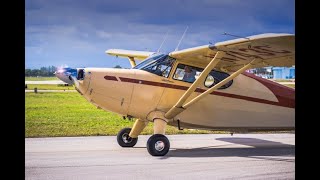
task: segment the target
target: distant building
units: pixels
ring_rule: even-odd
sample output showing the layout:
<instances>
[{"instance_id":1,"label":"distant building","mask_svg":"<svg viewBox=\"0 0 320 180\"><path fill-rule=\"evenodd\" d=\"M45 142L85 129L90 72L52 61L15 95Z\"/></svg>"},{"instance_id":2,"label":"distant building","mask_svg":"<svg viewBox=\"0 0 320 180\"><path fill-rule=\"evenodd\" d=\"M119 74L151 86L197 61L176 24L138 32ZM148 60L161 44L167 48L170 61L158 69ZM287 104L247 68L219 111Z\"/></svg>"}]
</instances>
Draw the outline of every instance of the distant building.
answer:
<instances>
[{"instance_id":1,"label":"distant building","mask_svg":"<svg viewBox=\"0 0 320 180\"><path fill-rule=\"evenodd\" d=\"M271 67L259 68L247 70L247 72L253 73L254 74L260 77L262 77L268 79L295 79L295 66L291 67Z\"/></svg>"},{"instance_id":2,"label":"distant building","mask_svg":"<svg viewBox=\"0 0 320 180\"><path fill-rule=\"evenodd\" d=\"M273 67L272 69L273 75L273 79L295 79L295 68L294 66L292 67Z\"/></svg>"}]
</instances>

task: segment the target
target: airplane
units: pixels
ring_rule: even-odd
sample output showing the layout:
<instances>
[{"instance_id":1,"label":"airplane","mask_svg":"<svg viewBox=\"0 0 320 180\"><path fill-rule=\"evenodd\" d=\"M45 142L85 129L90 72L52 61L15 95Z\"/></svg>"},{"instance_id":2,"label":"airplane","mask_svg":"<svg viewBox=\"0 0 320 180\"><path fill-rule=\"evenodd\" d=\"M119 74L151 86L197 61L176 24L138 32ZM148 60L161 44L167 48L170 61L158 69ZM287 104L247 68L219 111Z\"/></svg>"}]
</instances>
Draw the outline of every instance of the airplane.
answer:
<instances>
[{"instance_id":1,"label":"airplane","mask_svg":"<svg viewBox=\"0 0 320 180\"><path fill-rule=\"evenodd\" d=\"M132 69L104 68L77 68L76 76L70 75L68 76L75 85L75 89L87 100L95 106L104 110L114 112L130 119L135 117L135 122L132 128L123 128L117 135L117 142L122 147L133 147L137 143L138 137L148 123L153 122L153 135L147 140L147 150L151 156L164 156L169 152L170 146L169 140L165 135L166 125L175 126L180 130L184 128L215 130L224 130L232 132L267 131L295 130L295 89L274 82L254 75L245 71L254 68L259 68L268 66L289 67L295 65L295 38L294 34L274 33L266 33L186 49L178 50L168 53L114 49L106 50L107 54L120 57L127 57L132 65ZM144 60L136 65L135 60Z\"/></svg>"},{"instance_id":2,"label":"airplane","mask_svg":"<svg viewBox=\"0 0 320 180\"><path fill-rule=\"evenodd\" d=\"M58 68L56 72L54 72L55 76L64 82L70 85L74 84L73 83L73 79L72 81L71 76L76 76L77 72L77 69L73 69L69 67L60 67L62 68Z\"/></svg>"}]
</instances>

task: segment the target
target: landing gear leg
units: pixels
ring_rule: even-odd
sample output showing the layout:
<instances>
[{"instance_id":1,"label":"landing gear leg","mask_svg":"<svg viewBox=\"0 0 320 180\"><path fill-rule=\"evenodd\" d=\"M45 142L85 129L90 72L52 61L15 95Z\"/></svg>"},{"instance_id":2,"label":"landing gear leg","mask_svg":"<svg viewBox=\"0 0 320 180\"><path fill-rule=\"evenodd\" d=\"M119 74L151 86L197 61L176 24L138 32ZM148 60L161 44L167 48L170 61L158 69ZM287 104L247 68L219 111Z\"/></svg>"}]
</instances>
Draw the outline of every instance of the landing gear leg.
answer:
<instances>
[{"instance_id":1,"label":"landing gear leg","mask_svg":"<svg viewBox=\"0 0 320 180\"><path fill-rule=\"evenodd\" d=\"M154 135L153 135L148 139L147 144L147 149L150 155L155 156L163 156L167 154L170 148L170 143L168 139L164 134L165 134L165 130L167 123L165 120L161 119L155 119L154 122Z\"/></svg>"},{"instance_id":2,"label":"landing gear leg","mask_svg":"<svg viewBox=\"0 0 320 180\"><path fill-rule=\"evenodd\" d=\"M137 119L134 124L132 129L130 128L125 128L119 131L119 132L117 136L117 140L118 144L122 147L133 147L137 143L138 137L138 136L146 126L148 123L148 121L144 121L139 119Z\"/></svg>"}]
</instances>

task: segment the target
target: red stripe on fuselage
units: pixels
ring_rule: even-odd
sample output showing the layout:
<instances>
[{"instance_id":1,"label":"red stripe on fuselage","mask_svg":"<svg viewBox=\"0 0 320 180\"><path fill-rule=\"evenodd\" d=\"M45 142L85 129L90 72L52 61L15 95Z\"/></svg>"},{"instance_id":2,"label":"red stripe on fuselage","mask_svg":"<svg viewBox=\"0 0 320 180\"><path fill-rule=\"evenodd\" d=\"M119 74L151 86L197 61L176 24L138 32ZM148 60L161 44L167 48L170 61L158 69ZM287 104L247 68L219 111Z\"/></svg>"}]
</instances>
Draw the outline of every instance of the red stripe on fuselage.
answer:
<instances>
[{"instance_id":1,"label":"red stripe on fuselage","mask_svg":"<svg viewBox=\"0 0 320 180\"><path fill-rule=\"evenodd\" d=\"M157 82L152 81L140 80L127 78L121 77L118 78L123 82L127 82L141 84L155 86L161 87L165 87L174 89L185 90L186 90L190 87L175 85L169 84Z\"/></svg>"},{"instance_id":2,"label":"red stripe on fuselage","mask_svg":"<svg viewBox=\"0 0 320 180\"><path fill-rule=\"evenodd\" d=\"M245 72L242 74L258 81L268 88L277 98L279 102L277 103L281 106L293 108L295 108L295 89L287 87L278 83L262 78L254 75L254 74L246 72Z\"/></svg>"},{"instance_id":3,"label":"red stripe on fuselage","mask_svg":"<svg viewBox=\"0 0 320 180\"><path fill-rule=\"evenodd\" d=\"M261 78L249 73L243 73L244 75L252 78L255 79L260 82L272 91L278 99L279 102L271 101L269 100L240 95L221 92L219 91L215 91L209 94L226 97L245 100L255 102L279 106L291 108L295 108L294 89L292 95L292 89L262 78ZM177 89L182 90L186 90L190 87L185 86L175 85L164 83L144 80L134 79L122 77L119 77L120 81L123 82L133 83L147 85ZM194 91L197 92L202 93L206 91L205 89L198 88ZM105 79L109 80L117 80L117 79L114 75L112 79L110 75L108 79L105 76ZM251 76L253 75L254 77ZM285 92L288 91L290 92Z\"/></svg>"},{"instance_id":4,"label":"red stripe on fuselage","mask_svg":"<svg viewBox=\"0 0 320 180\"><path fill-rule=\"evenodd\" d=\"M116 77L114 76L107 76L107 75L103 77L107 80L118 81Z\"/></svg>"}]
</instances>

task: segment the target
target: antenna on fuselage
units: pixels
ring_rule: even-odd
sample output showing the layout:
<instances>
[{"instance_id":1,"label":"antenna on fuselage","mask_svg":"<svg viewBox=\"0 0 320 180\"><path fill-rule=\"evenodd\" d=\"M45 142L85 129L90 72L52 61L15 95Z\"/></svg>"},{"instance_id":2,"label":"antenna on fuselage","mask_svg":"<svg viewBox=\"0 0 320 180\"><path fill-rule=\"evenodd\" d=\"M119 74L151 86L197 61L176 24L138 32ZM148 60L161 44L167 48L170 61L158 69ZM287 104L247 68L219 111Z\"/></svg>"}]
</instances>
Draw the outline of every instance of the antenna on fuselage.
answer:
<instances>
[{"instance_id":1,"label":"antenna on fuselage","mask_svg":"<svg viewBox=\"0 0 320 180\"><path fill-rule=\"evenodd\" d=\"M183 39L186 32L188 28L188 26L187 26L178 44L174 51L177 51L180 44L182 40Z\"/></svg>"},{"instance_id":2,"label":"antenna on fuselage","mask_svg":"<svg viewBox=\"0 0 320 180\"><path fill-rule=\"evenodd\" d=\"M169 30L168 30L163 41L162 42L158 50L156 51L159 53L162 46L166 40Z\"/></svg>"},{"instance_id":3,"label":"antenna on fuselage","mask_svg":"<svg viewBox=\"0 0 320 180\"><path fill-rule=\"evenodd\" d=\"M249 38L236 35L233 35L226 32L225 32L221 35L227 35L235 37L242 38L250 40Z\"/></svg>"}]
</instances>

